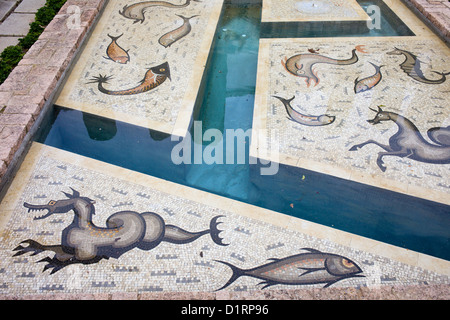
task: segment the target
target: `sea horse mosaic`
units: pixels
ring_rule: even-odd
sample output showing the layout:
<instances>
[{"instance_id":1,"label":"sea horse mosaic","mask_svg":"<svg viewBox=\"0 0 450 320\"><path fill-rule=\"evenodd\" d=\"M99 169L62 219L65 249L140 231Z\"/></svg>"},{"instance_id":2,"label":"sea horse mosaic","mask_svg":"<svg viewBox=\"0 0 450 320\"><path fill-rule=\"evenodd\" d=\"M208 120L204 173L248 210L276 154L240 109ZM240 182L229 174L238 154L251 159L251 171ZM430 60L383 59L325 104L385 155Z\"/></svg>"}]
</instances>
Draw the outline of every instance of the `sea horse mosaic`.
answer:
<instances>
[{"instance_id":1,"label":"sea horse mosaic","mask_svg":"<svg viewBox=\"0 0 450 320\"><path fill-rule=\"evenodd\" d=\"M146 1L137 3L130 5L125 5L119 13L124 17L129 19L134 20L134 24L138 22L143 23L145 20L145 10L150 7L159 6L170 8L181 8L186 7L192 2L190 1L201 2L198 0L186 0L185 4L179 4L179 5L164 1Z\"/></svg>"},{"instance_id":2,"label":"sea horse mosaic","mask_svg":"<svg viewBox=\"0 0 450 320\"><path fill-rule=\"evenodd\" d=\"M28 208L28 212L45 210L44 214L33 218L36 220L43 219L56 214L63 214L73 210L74 218L71 224L62 231L61 243L56 245L44 245L32 239L24 240L15 250L17 256L30 252L34 255L46 251L54 252L54 256L44 258L37 262L47 262L43 270L51 269L52 274L67 266L75 263L88 264L96 263L103 259L118 258L125 253L135 248L147 251L154 248L164 241L176 244L184 244L189 243L205 235L210 235L214 243L222 246L226 245L219 236L218 221L221 216L216 216L211 220L209 229L197 232L191 232L173 225L167 225L161 216L153 212L146 212L140 213L132 211L122 211L114 213L106 219L106 228L96 226L91 219L95 213L94 201L87 197L82 197L79 192L71 188L72 194L63 192L67 198L62 200L51 200L48 204L40 205L35 205L24 202L24 207Z\"/></svg>"},{"instance_id":3,"label":"sea horse mosaic","mask_svg":"<svg viewBox=\"0 0 450 320\"><path fill-rule=\"evenodd\" d=\"M422 83L429 84L440 84L446 81L446 75L450 75L450 71L449 73L433 71L431 72L441 75L441 78L435 80L426 78L423 73L421 67L421 61L417 57L417 56L410 52L402 49L395 48L394 50L387 53L389 55L404 55L405 59L400 65L400 67L407 75L413 79Z\"/></svg>"},{"instance_id":4,"label":"sea horse mosaic","mask_svg":"<svg viewBox=\"0 0 450 320\"><path fill-rule=\"evenodd\" d=\"M113 91L105 88L103 84L108 82L112 77L99 75L98 77L93 77L89 83L98 83L98 90L104 94L113 95L130 95L142 93L146 92L155 88L162 84L168 77L170 81L170 73L169 64L166 62L162 64L155 67L150 68L145 74L144 78L138 86L129 89Z\"/></svg>"},{"instance_id":5,"label":"sea horse mosaic","mask_svg":"<svg viewBox=\"0 0 450 320\"><path fill-rule=\"evenodd\" d=\"M314 73L313 66L316 64L321 63L337 65L350 65L355 63L358 61L358 57L355 51L364 52L360 46L356 46L352 51L352 55L350 58L341 60L328 57L319 54L309 53L304 53L295 55L288 58L281 62L282 64L288 72L296 76L306 78L305 81L309 87L313 81L316 87L320 80L315 72Z\"/></svg>"}]
</instances>

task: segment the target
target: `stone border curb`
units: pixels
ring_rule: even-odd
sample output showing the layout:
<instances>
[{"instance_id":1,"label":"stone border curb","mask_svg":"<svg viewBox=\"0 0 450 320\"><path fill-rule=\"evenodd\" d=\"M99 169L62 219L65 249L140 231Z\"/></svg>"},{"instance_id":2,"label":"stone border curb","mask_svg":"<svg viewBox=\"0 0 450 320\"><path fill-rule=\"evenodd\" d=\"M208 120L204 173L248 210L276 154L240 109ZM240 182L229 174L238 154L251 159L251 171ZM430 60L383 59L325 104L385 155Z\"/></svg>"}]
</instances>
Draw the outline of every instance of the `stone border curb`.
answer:
<instances>
[{"instance_id":1,"label":"stone border curb","mask_svg":"<svg viewBox=\"0 0 450 320\"><path fill-rule=\"evenodd\" d=\"M147 293L126 292L109 294L62 294L54 293L35 295L22 295L18 296L0 295L0 300L450 300L450 291L448 285L424 285L422 286L383 286L379 288L323 288L301 289L269 290L263 290L244 292L229 291L225 290L218 292L169 292Z\"/></svg>"},{"instance_id":2,"label":"stone border curb","mask_svg":"<svg viewBox=\"0 0 450 320\"><path fill-rule=\"evenodd\" d=\"M431 25L435 27L448 44L450 36L450 2L447 0L403 0L413 6L422 14L425 19L429 21Z\"/></svg>"}]
</instances>

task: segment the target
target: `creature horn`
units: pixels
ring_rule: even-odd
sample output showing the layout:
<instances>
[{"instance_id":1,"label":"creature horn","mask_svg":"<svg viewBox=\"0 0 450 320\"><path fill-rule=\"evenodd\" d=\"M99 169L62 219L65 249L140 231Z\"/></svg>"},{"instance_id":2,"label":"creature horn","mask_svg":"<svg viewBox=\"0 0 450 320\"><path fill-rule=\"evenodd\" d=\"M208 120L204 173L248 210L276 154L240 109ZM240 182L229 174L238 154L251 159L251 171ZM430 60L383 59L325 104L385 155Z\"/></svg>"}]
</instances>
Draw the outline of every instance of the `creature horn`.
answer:
<instances>
[{"instance_id":1,"label":"creature horn","mask_svg":"<svg viewBox=\"0 0 450 320\"><path fill-rule=\"evenodd\" d=\"M68 193L64 192L63 192L69 199L78 198L80 197L80 193L71 187L70 188L72 191L72 195Z\"/></svg>"}]
</instances>

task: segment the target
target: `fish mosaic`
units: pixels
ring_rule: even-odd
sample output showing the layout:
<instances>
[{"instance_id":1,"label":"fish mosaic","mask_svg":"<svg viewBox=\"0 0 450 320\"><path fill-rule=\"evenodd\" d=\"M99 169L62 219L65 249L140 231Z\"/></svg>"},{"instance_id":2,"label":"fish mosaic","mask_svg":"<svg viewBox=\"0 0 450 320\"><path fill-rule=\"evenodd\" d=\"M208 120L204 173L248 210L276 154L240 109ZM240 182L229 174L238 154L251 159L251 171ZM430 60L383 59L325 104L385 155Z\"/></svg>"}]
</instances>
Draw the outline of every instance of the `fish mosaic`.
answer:
<instances>
[{"instance_id":1,"label":"fish mosaic","mask_svg":"<svg viewBox=\"0 0 450 320\"><path fill-rule=\"evenodd\" d=\"M317 116L306 115L294 110L290 103L295 99L295 95L290 99L285 99L278 96L273 96L280 100L283 104L289 116L289 119L300 124L308 126L322 126L332 124L335 120L335 116L331 116L325 114Z\"/></svg>"},{"instance_id":2,"label":"fish mosaic","mask_svg":"<svg viewBox=\"0 0 450 320\"><path fill-rule=\"evenodd\" d=\"M181 39L190 33L191 29L191 25L189 21L191 19L198 16L199 15L195 15L190 17L185 17L181 15L176 15L179 17L183 19L183 24L179 27L161 36L158 41L160 44L166 48L170 46L177 41Z\"/></svg>"},{"instance_id":3,"label":"fish mosaic","mask_svg":"<svg viewBox=\"0 0 450 320\"><path fill-rule=\"evenodd\" d=\"M166 62L162 64L151 68L146 72L146 73L143 79L138 86L129 89L121 90L114 91L106 89L103 84L108 82L113 77L100 75L97 77L93 77L89 83L98 83L98 90L103 93L109 95L130 95L144 93L153 89L159 86L164 83L167 78L170 80L170 73L169 64Z\"/></svg>"},{"instance_id":4,"label":"fish mosaic","mask_svg":"<svg viewBox=\"0 0 450 320\"><path fill-rule=\"evenodd\" d=\"M432 72L442 76L438 79L429 79L424 75L421 67L422 63L417 57L416 55L406 50L396 48L386 54L391 55L402 55L406 58L400 65L400 67L407 75L413 79L422 83L429 84L440 84L446 82L446 76L450 74L450 72L442 72L432 71Z\"/></svg>"},{"instance_id":5,"label":"fish mosaic","mask_svg":"<svg viewBox=\"0 0 450 320\"><path fill-rule=\"evenodd\" d=\"M129 50L124 50L121 46L117 44L117 40L124 35L122 34L120 35L115 37L108 34L108 35L111 39L111 43L107 46L106 52L107 56L105 58L121 64L125 64L130 61L130 57L128 53Z\"/></svg>"},{"instance_id":6,"label":"fish mosaic","mask_svg":"<svg viewBox=\"0 0 450 320\"><path fill-rule=\"evenodd\" d=\"M67 199L57 200L51 200L45 205L23 203L29 212L44 212L39 216L35 216L34 221L44 219L57 214L64 214L72 211L74 215L73 222L61 231L61 244L51 245L44 245L32 239L23 240L20 245L16 247L14 256L20 256L27 253L34 255L46 251L54 252L53 258L48 256L37 262L45 262L44 271L50 268L52 274L71 264L91 264L96 263L103 259L118 258L127 252L135 248L146 251L153 249L162 242L167 242L177 244L185 244L193 241L205 235L210 235L214 243L222 246L226 245L219 236L220 231L217 227L220 223L218 219L223 216L216 216L211 220L209 229L197 232L190 232L173 225L167 225L161 216L153 212L146 212L140 213L132 211L122 211L114 213L107 218L105 227L98 227L92 220L95 213L95 201L87 197L81 196L79 192L71 188L72 194L63 192Z\"/></svg>"},{"instance_id":7,"label":"fish mosaic","mask_svg":"<svg viewBox=\"0 0 450 320\"><path fill-rule=\"evenodd\" d=\"M281 284L286 285L300 285L323 284L328 287L339 281L353 277L364 277L361 273L363 272L359 266L348 258L334 254L321 252L321 251L309 248L303 248L308 252L281 258L271 258L272 262L249 269L242 269L228 262L217 260L216 261L230 267L232 271L232 275L228 281L219 290L225 289L239 278L243 276L251 277L263 280L259 285L263 285L262 289L275 285Z\"/></svg>"},{"instance_id":8,"label":"fish mosaic","mask_svg":"<svg viewBox=\"0 0 450 320\"><path fill-rule=\"evenodd\" d=\"M358 57L355 51L362 51L361 46L359 46L352 50L352 54L350 58L346 59L336 59L332 58L319 54L303 53L292 56L288 58L281 62L282 64L289 73L294 75L300 77L306 78L305 81L308 87L313 83L315 87L319 84L320 80L317 75L313 69L313 66L320 63L338 65L349 65L354 64L358 61Z\"/></svg>"},{"instance_id":9,"label":"fish mosaic","mask_svg":"<svg viewBox=\"0 0 450 320\"><path fill-rule=\"evenodd\" d=\"M139 22L142 23L145 21L145 14L147 9L151 7L161 6L168 8L183 8L188 6L192 1L197 2L201 2L198 0L186 0L185 4L179 4L179 5L164 1L148 1L140 2L129 5L125 5L121 11L119 11L119 14L128 19L134 20L134 24Z\"/></svg>"},{"instance_id":10,"label":"fish mosaic","mask_svg":"<svg viewBox=\"0 0 450 320\"><path fill-rule=\"evenodd\" d=\"M355 80L354 92L357 93L364 92L370 90L380 83L382 76L380 69L380 68L384 66L378 66L372 63L372 62L368 62L375 68L375 74L374 74L370 76L359 80L358 76Z\"/></svg>"}]
</instances>

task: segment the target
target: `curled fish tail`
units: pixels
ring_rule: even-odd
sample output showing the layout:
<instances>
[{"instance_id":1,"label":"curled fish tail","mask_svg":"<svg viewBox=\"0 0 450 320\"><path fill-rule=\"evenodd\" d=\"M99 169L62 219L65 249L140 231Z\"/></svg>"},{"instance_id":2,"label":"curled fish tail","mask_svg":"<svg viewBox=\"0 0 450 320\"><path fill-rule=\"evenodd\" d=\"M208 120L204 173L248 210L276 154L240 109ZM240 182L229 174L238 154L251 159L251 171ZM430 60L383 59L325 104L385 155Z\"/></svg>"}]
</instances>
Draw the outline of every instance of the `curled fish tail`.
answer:
<instances>
[{"instance_id":1,"label":"curled fish tail","mask_svg":"<svg viewBox=\"0 0 450 320\"><path fill-rule=\"evenodd\" d=\"M285 99L281 97L277 96L273 96L273 97L278 99L284 103L289 103L293 100L295 99L295 94L293 97L289 99Z\"/></svg>"},{"instance_id":2,"label":"curled fish tail","mask_svg":"<svg viewBox=\"0 0 450 320\"><path fill-rule=\"evenodd\" d=\"M444 73L446 72L442 72L432 71L433 72L440 75L444 76L444 77L450 74L450 72Z\"/></svg>"},{"instance_id":3,"label":"curled fish tail","mask_svg":"<svg viewBox=\"0 0 450 320\"><path fill-rule=\"evenodd\" d=\"M176 16L177 16L183 19L184 20L188 21L189 20L195 17L200 16L198 15L194 15L190 17L185 17L181 15L176 14Z\"/></svg>"},{"instance_id":4,"label":"curled fish tail","mask_svg":"<svg viewBox=\"0 0 450 320\"><path fill-rule=\"evenodd\" d=\"M245 270L239 268L227 262L218 260L213 260L215 261L226 265L230 267L233 273L229 280L220 288L214 291L218 291L223 289L229 286L241 276L244 275Z\"/></svg>"},{"instance_id":5,"label":"curled fish tail","mask_svg":"<svg viewBox=\"0 0 450 320\"><path fill-rule=\"evenodd\" d=\"M115 37L110 35L111 34L107 34L108 36L109 37L110 37L112 41L117 41L122 35L123 37L123 33L120 35Z\"/></svg>"}]
</instances>

